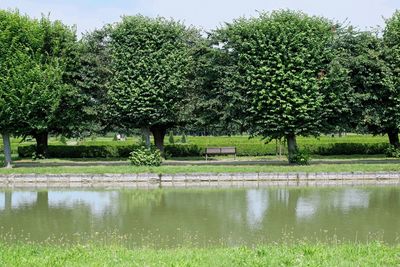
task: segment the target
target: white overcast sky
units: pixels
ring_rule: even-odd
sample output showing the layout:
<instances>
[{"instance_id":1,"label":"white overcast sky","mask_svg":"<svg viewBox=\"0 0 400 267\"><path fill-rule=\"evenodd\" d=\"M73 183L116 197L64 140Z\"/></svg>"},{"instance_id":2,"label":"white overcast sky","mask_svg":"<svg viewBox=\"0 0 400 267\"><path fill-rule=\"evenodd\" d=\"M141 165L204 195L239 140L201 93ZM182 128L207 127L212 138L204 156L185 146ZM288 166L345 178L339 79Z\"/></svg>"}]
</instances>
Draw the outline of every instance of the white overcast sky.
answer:
<instances>
[{"instance_id":1,"label":"white overcast sky","mask_svg":"<svg viewBox=\"0 0 400 267\"><path fill-rule=\"evenodd\" d=\"M340 22L347 20L352 24L362 29L384 25L384 18L390 17L396 9L400 9L400 0L297 0L187 0L114 0L110 1L102 0L0 0L0 9L18 9L22 12L34 17L39 17L42 13L46 14L50 13L52 19L59 19L70 25L77 25L78 33L92 30L108 23L119 21L121 15L130 15L141 14L153 17L159 15L165 17L171 17L182 21L188 25L193 25L208 30L219 26L224 22L229 22L241 16L255 16L258 11L269 11L277 9L288 9L301 10L312 15L321 15Z\"/></svg>"}]
</instances>

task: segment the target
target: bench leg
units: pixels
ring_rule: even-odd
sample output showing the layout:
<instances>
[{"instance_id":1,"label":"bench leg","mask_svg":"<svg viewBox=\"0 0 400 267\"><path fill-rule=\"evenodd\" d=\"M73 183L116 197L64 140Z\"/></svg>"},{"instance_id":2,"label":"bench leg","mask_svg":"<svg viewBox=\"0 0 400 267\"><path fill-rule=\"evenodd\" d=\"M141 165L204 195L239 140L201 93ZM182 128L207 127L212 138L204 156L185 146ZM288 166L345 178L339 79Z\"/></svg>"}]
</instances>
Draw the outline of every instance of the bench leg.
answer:
<instances>
[{"instance_id":1,"label":"bench leg","mask_svg":"<svg viewBox=\"0 0 400 267\"><path fill-rule=\"evenodd\" d=\"M208 160L208 155L206 153L206 163Z\"/></svg>"}]
</instances>

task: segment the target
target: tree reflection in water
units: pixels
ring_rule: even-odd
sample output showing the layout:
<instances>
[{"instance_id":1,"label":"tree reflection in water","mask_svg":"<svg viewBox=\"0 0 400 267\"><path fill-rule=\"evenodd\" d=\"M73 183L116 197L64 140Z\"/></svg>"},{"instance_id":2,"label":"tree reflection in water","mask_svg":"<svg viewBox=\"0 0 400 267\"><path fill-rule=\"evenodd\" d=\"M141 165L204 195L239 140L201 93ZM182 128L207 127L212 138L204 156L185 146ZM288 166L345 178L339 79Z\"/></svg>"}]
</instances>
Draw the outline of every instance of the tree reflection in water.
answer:
<instances>
[{"instance_id":1,"label":"tree reflection in water","mask_svg":"<svg viewBox=\"0 0 400 267\"><path fill-rule=\"evenodd\" d=\"M294 238L323 238L335 236L349 240L366 240L369 233L382 232L382 238L389 242L394 242L400 229L400 189L395 187L380 187L362 188L344 187L342 188L276 188L254 189L222 189L118 190L41 191L37 192L31 191L0 192L0 215L1 235L11 231L29 233L32 240L45 240L50 236L74 240L75 234L92 234L114 231L119 234L129 236L131 242L138 245L145 245L150 243L161 246L176 246L188 243L201 246L208 244L222 244L228 245L249 244L281 240L286 231Z\"/></svg>"}]
</instances>

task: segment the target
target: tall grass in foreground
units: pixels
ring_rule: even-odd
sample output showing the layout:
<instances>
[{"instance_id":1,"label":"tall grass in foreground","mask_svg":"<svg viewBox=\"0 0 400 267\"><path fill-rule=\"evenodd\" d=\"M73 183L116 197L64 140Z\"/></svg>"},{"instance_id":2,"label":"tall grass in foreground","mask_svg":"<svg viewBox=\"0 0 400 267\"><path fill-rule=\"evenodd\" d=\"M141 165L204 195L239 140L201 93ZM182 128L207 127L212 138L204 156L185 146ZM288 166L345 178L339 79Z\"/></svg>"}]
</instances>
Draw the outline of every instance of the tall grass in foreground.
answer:
<instances>
[{"instance_id":1,"label":"tall grass in foreground","mask_svg":"<svg viewBox=\"0 0 400 267\"><path fill-rule=\"evenodd\" d=\"M400 246L389 246L376 242L368 244L347 244L335 245L313 244L279 245L271 245L255 247L221 248L198 249L184 248L159 250L149 249L129 249L119 246L77 245L68 247L56 246L42 246L26 244L8 245L0 244L0 265L5 266L400 266Z\"/></svg>"}]
</instances>

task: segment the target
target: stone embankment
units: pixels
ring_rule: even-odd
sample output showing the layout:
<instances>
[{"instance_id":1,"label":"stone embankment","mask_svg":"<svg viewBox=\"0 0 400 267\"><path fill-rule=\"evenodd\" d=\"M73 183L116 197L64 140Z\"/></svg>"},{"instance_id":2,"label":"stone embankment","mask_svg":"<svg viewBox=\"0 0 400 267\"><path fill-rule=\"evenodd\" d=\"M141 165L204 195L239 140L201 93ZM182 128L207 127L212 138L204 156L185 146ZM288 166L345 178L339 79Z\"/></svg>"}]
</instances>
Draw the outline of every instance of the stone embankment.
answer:
<instances>
[{"instance_id":1,"label":"stone embankment","mask_svg":"<svg viewBox=\"0 0 400 267\"><path fill-rule=\"evenodd\" d=\"M374 173L354 172L343 172L341 173L202 173L180 174L56 174L22 174L0 175L0 188L50 188L54 187L67 188L83 188L92 187L115 188L125 187L136 188L184 187L254 187L277 186L331 186L354 185L400 185L400 172L378 172Z\"/></svg>"}]
</instances>

